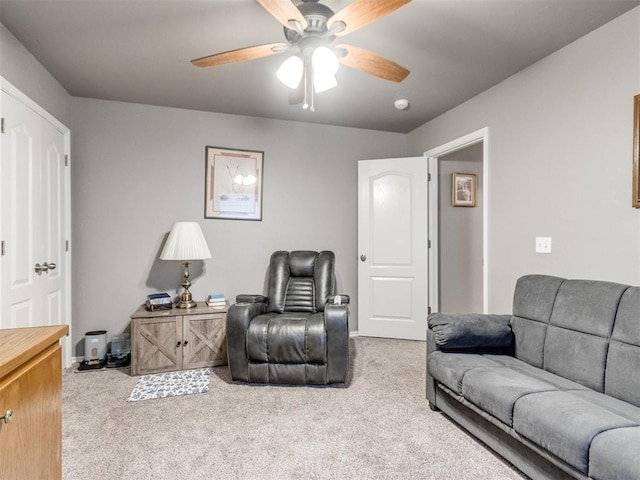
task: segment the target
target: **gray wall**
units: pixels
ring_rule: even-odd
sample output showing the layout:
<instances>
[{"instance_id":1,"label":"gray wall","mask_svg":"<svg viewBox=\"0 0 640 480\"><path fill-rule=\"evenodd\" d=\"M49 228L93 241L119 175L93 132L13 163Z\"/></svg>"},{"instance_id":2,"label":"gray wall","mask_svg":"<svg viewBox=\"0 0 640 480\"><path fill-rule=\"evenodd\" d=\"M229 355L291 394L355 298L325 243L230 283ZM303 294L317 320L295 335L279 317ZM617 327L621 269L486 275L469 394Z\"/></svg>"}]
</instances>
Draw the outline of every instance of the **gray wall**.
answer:
<instances>
[{"instance_id":1,"label":"gray wall","mask_svg":"<svg viewBox=\"0 0 640 480\"><path fill-rule=\"evenodd\" d=\"M439 312L471 313L483 311L483 156L483 143L478 143L472 146L459 150L439 158L438 172L439 214L438 244L439 260ZM477 199L475 207L452 207L452 177L453 173L462 173L475 174L477 178Z\"/></svg>"},{"instance_id":2,"label":"gray wall","mask_svg":"<svg viewBox=\"0 0 640 480\"><path fill-rule=\"evenodd\" d=\"M484 127L489 127L488 157L489 219L489 311L510 313L514 283L519 276L528 273L545 273L574 278L589 278L636 284L640 284L640 211L631 208L631 189L633 96L640 93L640 6L503 82L408 134L409 154L416 155ZM534 249L535 236L552 236L553 249L551 254L535 254Z\"/></svg>"},{"instance_id":3,"label":"gray wall","mask_svg":"<svg viewBox=\"0 0 640 480\"><path fill-rule=\"evenodd\" d=\"M0 74L59 121L69 128L71 124L71 96L59 83L8 30L5 26L0 23Z\"/></svg>"},{"instance_id":4,"label":"gray wall","mask_svg":"<svg viewBox=\"0 0 640 480\"><path fill-rule=\"evenodd\" d=\"M232 299L239 293L263 293L269 254L278 249L332 249L336 254L338 290L352 296L350 327L357 329L357 160L402 156L406 154L406 135L366 130L308 124L87 99L74 98L72 135L73 281L74 342L77 354L82 354L81 340L86 331L104 327L111 334L119 333L127 327L130 314L143 302L147 293L158 291L175 292L182 280L182 268L179 262L158 261L159 252L173 223L180 220L199 221L214 257L210 260L193 264L191 269L192 291L195 299L202 299L209 293L223 293ZM264 151L263 218L262 222L204 219L205 145Z\"/></svg>"},{"instance_id":5,"label":"gray wall","mask_svg":"<svg viewBox=\"0 0 640 480\"><path fill-rule=\"evenodd\" d=\"M535 272L640 284L640 213L630 208L632 97L640 92L640 6L408 135L403 135L100 101L72 98L4 27L0 26L0 74L72 129L73 281L74 344L80 342L85 331L104 327L112 334L125 330L130 313L149 291L176 289L181 273L178 264L156 260L165 236L175 220L200 220L214 258L192 268L193 293L198 299L215 290L231 297L240 292L262 291L268 256L274 249L331 248L337 252L339 289L355 297L357 291L356 160L418 154L483 127L489 126L489 310L510 312L513 284L519 275ZM265 150L264 221L254 222L203 219L204 145ZM534 254L534 237L553 236L553 254ZM352 330L356 329L357 305L352 304Z\"/></svg>"}]
</instances>

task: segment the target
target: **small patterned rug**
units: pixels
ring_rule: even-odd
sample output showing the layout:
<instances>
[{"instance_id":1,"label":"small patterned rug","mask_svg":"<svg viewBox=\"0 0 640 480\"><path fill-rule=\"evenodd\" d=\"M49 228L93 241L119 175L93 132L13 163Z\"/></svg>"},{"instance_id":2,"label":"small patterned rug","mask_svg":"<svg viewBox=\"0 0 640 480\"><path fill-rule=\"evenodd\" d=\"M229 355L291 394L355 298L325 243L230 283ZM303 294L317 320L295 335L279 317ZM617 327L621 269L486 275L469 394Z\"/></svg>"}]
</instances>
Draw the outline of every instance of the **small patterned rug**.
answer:
<instances>
[{"instance_id":1,"label":"small patterned rug","mask_svg":"<svg viewBox=\"0 0 640 480\"><path fill-rule=\"evenodd\" d=\"M131 393L127 401L136 401L201 393L207 393L209 390L210 376L210 368L202 369L188 370L149 375L142 376Z\"/></svg>"}]
</instances>

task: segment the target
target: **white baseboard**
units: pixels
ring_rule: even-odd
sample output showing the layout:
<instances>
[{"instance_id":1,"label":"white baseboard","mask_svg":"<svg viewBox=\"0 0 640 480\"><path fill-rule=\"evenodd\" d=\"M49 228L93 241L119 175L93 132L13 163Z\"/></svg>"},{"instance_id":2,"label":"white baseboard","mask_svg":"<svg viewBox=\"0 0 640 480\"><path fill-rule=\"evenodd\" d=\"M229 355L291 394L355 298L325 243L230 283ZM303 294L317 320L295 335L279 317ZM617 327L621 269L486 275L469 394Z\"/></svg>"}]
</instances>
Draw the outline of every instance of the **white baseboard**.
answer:
<instances>
[{"instance_id":1,"label":"white baseboard","mask_svg":"<svg viewBox=\"0 0 640 480\"><path fill-rule=\"evenodd\" d=\"M351 331L350 333L350 337L353 338L353 337L357 337L359 336L358 331Z\"/></svg>"}]
</instances>

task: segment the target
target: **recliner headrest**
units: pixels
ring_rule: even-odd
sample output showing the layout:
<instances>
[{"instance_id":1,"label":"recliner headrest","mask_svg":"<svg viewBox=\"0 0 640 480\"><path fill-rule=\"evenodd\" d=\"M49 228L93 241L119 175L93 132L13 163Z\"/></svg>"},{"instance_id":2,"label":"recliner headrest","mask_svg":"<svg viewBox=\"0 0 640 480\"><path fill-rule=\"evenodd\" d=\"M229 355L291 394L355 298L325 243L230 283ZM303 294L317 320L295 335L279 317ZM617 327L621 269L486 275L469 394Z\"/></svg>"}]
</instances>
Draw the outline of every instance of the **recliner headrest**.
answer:
<instances>
[{"instance_id":1,"label":"recliner headrest","mask_svg":"<svg viewBox=\"0 0 640 480\"><path fill-rule=\"evenodd\" d=\"M289 253L289 268L291 276L298 277L313 277L315 265L317 259L318 253L313 251L293 251Z\"/></svg>"}]
</instances>

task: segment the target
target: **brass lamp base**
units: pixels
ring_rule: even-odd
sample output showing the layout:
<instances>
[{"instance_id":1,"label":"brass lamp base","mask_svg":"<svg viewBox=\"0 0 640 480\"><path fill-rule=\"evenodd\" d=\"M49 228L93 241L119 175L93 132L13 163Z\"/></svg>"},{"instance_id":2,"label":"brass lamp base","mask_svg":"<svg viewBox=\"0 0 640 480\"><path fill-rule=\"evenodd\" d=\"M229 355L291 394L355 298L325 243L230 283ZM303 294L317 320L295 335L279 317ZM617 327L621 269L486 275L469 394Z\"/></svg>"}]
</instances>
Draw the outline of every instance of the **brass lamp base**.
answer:
<instances>
[{"instance_id":1,"label":"brass lamp base","mask_svg":"<svg viewBox=\"0 0 640 480\"><path fill-rule=\"evenodd\" d=\"M196 302L192 300L188 302L182 301L182 300L176 305L178 309L179 308L184 309L192 308L197 306L197 302Z\"/></svg>"},{"instance_id":2,"label":"brass lamp base","mask_svg":"<svg viewBox=\"0 0 640 480\"><path fill-rule=\"evenodd\" d=\"M185 309L192 308L197 306L197 302L192 299L192 295L189 289L191 283L189 280L189 272L188 268L189 262L185 262L184 280L182 284L184 290L181 295L180 300L177 305L177 308Z\"/></svg>"}]
</instances>

